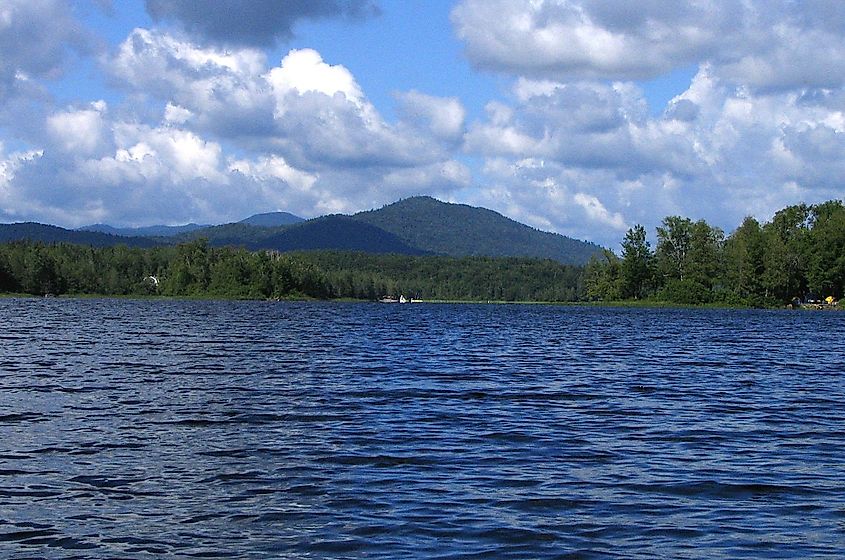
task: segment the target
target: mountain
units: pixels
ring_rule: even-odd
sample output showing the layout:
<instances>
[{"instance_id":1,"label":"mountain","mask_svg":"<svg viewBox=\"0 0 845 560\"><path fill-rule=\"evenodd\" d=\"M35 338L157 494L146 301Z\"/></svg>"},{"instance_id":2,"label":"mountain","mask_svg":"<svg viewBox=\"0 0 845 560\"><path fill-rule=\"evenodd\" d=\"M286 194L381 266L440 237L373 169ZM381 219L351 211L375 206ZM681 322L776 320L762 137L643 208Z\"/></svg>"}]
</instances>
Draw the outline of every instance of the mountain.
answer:
<instances>
[{"instance_id":1,"label":"mountain","mask_svg":"<svg viewBox=\"0 0 845 560\"><path fill-rule=\"evenodd\" d=\"M35 241L46 243L68 243L101 247L118 245L123 244L128 246L145 248L159 245L156 241L148 238L138 237L124 237L101 232L70 230L55 226L29 222L24 223L0 224L0 243L24 240Z\"/></svg>"},{"instance_id":2,"label":"mountain","mask_svg":"<svg viewBox=\"0 0 845 560\"><path fill-rule=\"evenodd\" d=\"M183 226L152 226L148 228L114 228L100 224L79 231L33 223L0 225L0 242L22 239L102 246L122 244L141 247L173 244L204 238L213 246L239 246L254 250L267 249L280 251L321 250L357 251L370 253L435 254L454 256L527 257L552 259L565 264L584 264L602 249L597 245L534 229L488 209L442 202L430 197L413 197L373 210L352 215L330 215L305 221L285 211L254 215L240 222L206 227L190 224ZM132 235L120 236L114 233L127 233ZM139 236L148 231L146 238Z\"/></svg>"},{"instance_id":3,"label":"mountain","mask_svg":"<svg viewBox=\"0 0 845 560\"><path fill-rule=\"evenodd\" d=\"M206 227L181 234L168 239L159 239L163 241L168 241L176 243L181 243L203 238L207 240L211 245L218 246L232 245L249 247L257 245L260 241L291 226L269 227L258 227L239 222Z\"/></svg>"},{"instance_id":4,"label":"mountain","mask_svg":"<svg viewBox=\"0 0 845 560\"><path fill-rule=\"evenodd\" d=\"M126 237L175 237L210 228L220 227L206 224L189 223L189 224L175 226L159 225L140 227L116 227L106 224L94 224L78 228L79 231L97 232ZM270 212L253 215L236 223L247 226L262 227L277 227L291 225L305 221L304 219L286 212ZM187 238L194 238L197 236L190 236ZM210 232L212 236L216 233Z\"/></svg>"},{"instance_id":5,"label":"mountain","mask_svg":"<svg viewBox=\"0 0 845 560\"><path fill-rule=\"evenodd\" d=\"M237 223L260 227L273 227L286 226L304 222L303 218L294 215L287 212L271 212L267 213L262 213L253 215Z\"/></svg>"},{"instance_id":6,"label":"mountain","mask_svg":"<svg viewBox=\"0 0 845 560\"><path fill-rule=\"evenodd\" d=\"M345 215L330 215L310 220L284 229L247 245L252 249L270 249L282 252L291 251L322 250L357 251L371 253L389 253L413 255L422 255L426 252L407 244L393 234L379 228Z\"/></svg>"},{"instance_id":7,"label":"mountain","mask_svg":"<svg viewBox=\"0 0 845 560\"><path fill-rule=\"evenodd\" d=\"M170 237L205 228L210 226L193 223L176 226L159 225L133 228L118 228L105 224L96 224L80 227L77 231L85 231L105 233L113 235L132 237Z\"/></svg>"},{"instance_id":8,"label":"mountain","mask_svg":"<svg viewBox=\"0 0 845 560\"><path fill-rule=\"evenodd\" d=\"M558 234L541 231L515 221L491 210L460 204L447 203L425 196L405 199L378 209L355 214L353 218L380 228L395 235L409 245L433 253L454 256L517 256L552 259L567 264L584 264L602 249L597 245Z\"/></svg>"}]
</instances>

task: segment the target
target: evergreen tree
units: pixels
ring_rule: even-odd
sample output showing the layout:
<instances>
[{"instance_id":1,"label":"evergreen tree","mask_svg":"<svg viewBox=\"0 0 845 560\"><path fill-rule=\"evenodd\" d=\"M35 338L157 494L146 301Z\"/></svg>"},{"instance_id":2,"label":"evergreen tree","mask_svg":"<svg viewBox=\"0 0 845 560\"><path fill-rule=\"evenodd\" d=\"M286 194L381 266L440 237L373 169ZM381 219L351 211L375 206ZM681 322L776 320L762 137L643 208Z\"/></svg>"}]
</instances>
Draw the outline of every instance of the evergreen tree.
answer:
<instances>
[{"instance_id":1,"label":"evergreen tree","mask_svg":"<svg viewBox=\"0 0 845 560\"><path fill-rule=\"evenodd\" d=\"M641 225L637 225L627 231L622 244L621 279L621 294L623 298L641 299L647 295L652 283L652 261L653 257L649 243L646 238L645 228Z\"/></svg>"}]
</instances>

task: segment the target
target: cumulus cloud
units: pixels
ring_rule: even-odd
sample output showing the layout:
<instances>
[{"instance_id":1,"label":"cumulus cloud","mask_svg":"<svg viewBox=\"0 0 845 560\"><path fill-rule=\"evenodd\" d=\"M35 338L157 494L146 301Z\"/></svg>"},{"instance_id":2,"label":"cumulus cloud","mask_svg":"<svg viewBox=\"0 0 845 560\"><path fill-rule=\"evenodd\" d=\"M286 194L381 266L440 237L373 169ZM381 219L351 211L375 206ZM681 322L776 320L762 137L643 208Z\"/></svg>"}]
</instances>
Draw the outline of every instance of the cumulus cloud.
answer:
<instances>
[{"instance_id":1,"label":"cumulus cloud","mask_svg":"<svg viewBox=\"0 0 845 560\"><path fill-rule=\"evenodd\" d=\"M463 0L451 13L459 37L466 42L467 53L471 60L482 67L531 77L637 79L661 74L675 67L697 62L703 52L710 52L721 42L728 41L738 22L738 3L635 1L607 2L600 0L543 0L514 2L507 0Z\"/></svg>"},{"instance_id":2,"label":"cumulus cloud","mask_svg":"<svg viewBox=\"0 0 845 560\"><path fill-rule=\"evenodd\" d=\"M165 33L136 28L119 49L112 64L112 74L135 93L166 102L166 119L240 144L247 148L281 155L298 167L314 170L334 166L346 167L427 165L445 157L443 149L432 135L406 133L400 128L386 123L366 97L351 72L343 66L326 63L319 53L311 49L291 50L276 66L269 68L262 52L252 49L222 49L201 46Z\"/></svg>"},{"instance_id":3,"label":"cumulus cloud","mask_svg":"<svg viewBox=\"0 0 845 560\"><path fill-rule=\"evenodd\" d=\"M498 102L488 106L489 120L471 125L466 136L466 148L469 152L485 155L543 158L564 162L569 165L587 168L613 169L622 177L650 170L668 168L680 173L689 173L694 162L690 157L691 146L684 136L684 130L671 121L650 120L641 90L624 83L607 85L589 82L566 84L548 82L536 83L521 79L514 88L518 101L516 108L503 108Z\"/></svg>"},{"instance_id":4,"label":"cumulus cloud","mask_svg":"<svg viewBox=\"0 0 845 560\"><path fill-rule=\"evenodd\" d=\"M141 28L133 30L107 63L112 80L128 91L132 104L112 107L101 101L49 110L40 124L37 158L6 157L3 170L3 212L26 207L33 218L69 226L104 221L121 224L197 221L212 222L238 219L253 212L282 209L306 216L378 206L406 195L434 192L445 193L468 186L470 171L452 158L449 150L459 138L464 109L454 101L412 94L425 108L431 127L403 121L389 123L377 112L348 68L325 61L314 49L290 50L276 66L269 65L263 52L252 48L222 48L200 45L180 36Z\"/></svg>"},{"instance_id":5,"label":"cumulus cloud","mask_svg":"<svg viewBox=\"0 0 845 560\"><path fill-rule=\"evenodd\" d=\"M90 104L89 108L73 109L56 113L48 117L46 123L47 131L56 147L64 152L85 155L89 155L97 151L104 140L104 123L103 114L107 109L106 102L99 101Z\"/></svg>"},{"instance_id":6,"label":"cumulus cloud","mask_svg":"<svg viewBox=\"0 0 845 560\"><path fill-rule=\"evenodd\" d=\"M413 90L395 93L396 118L385 119L344 60L329 60L307 47L271 59L262 47L289 36L297 21L315 17L351 16L368 12L371 2L169 2L150 0L146 6L157 22L177 22L182 28L135 29L101 61L113 85L123 89L127 102L104 95L109 103L87 99L54 104L45 83L62 72L65 56L90 46L67 4L56 0L9 0L0 4L0 119L7 146L0 149L0 214L72 225L101 221L134 225L239 219L253 212L281 209L307 216L374 207L409 195L428 194L489 207L535 226L615 246L629 226L639 222L651 228L669 213L705 219L728 230L749 213L765 219L784 205L841 197L845 163L845 3L822 0L615 1L597 0L459 0L451 18L473 64L510 76L510 89L486 104L484 116L468 120L465 100ZM697 73L665 107L649 107L644 80L678 68L697 68ZM249 30L225 11L245 8L268 24Z\"/></svg>"},{"instance_id":7,"label":"cumulus cloud","mask_svg":"<svg viewBox=\"0 0 845 560\"><path fill-rule=\"evenodd\" d=\"M538 227L545 227L616 246L626 225L641 223L653 228L664 215L677 214L706 219L730 231L748 213L767 220L778 208L803 200L812 202L841 197L845 140L845 71L845 4L827 0L804 2L758 0L668 3L656 1L546 0L511 2L503 0L463 0L452 10L452 21L474 65L514 76L511 99L488 103L486 117L468 125L463 150L484 159L483 181L486 186L473 196ZM699 67L691 83L656 116L636 80L652 78L686 67Z\"/></svg>"},{"instance_id":8,"label":"cumulus cloud","mask_svg":"<svg viewBox=\"0 0 845 560\"><path fill-rule=\"evenodd\" d=\"M74 17L69 3L59 0L5 0L0 3L0 127L9 127L17 138L26 139L41 136L41 119L48 110L52 100L47 84L61 78L65 73L66 67L77 56L85 56L94 52L98 44Z\"/></svg>"},{"instance_id":9,"label":"cumulus cloud","mask_svg":"<svg viewBox=\"0 0 845 560\"><path fill-rule=\"evenodd\" d=\"M11 94L15 89L32 78L56 78L60 76L67 53L66 48L70 47L80 52L88 52L92 47L90 38L73 16L67 3L60 0L5 0L0 6L0 87L0 101Z\"/></svg>"},{"instance_id":10,"label":"cumulus cloud","mask_svg":"<svg viewBox=\"0 0 845 560\"><path fill-rule=\"evenodd\" d=\"M202 48L186 40L163 33L140 28L132 31L107 65L115 81L129 91L166 102L172 107L181 109L179 114L186 118L190 116L186 111L198 115L199 123L220 128L248 129L263 121L273 105L266 85L257 79L266 69L266 57L261 51L250 49L225 50L212 47Z\"/></svg>"},{"instance_id":11,"label":"cumulus cloud","mask_svg":"<svg viewBox=\"0 0 845 560\"><path fill-rule=\"evenodd\" d=\"M681 2L646 0L608 2L604 0L539 0L514 2L509 0L463 0L453 9L452 18L458 36L465 42L468 58L480 67L526 77L560 80L600 79L623 80L646 79L662 75L674 69L708 62L726 78L763 90L796 87L837 87L842 85L845 67L845 44L841 40L845 25L845 10L839 0L815 0L811 2L794 2L790 0L732 0Z\"/></svg>"},{"instance_id":12,"label":"cumulus cloud","mask_svg":"<svg viewBox=\"0 0 845 560\"><path fill-rule=\"evenodd\" d=\"M147 11L155 21L169 20L177 22L195 37L203 41L236 45L269 46L279 40L289 39L293 34L293 28L298 20L337 17L356 18L378 14L377 4L372 0L155 0L146 0Z\"/></svg>"},{"instance_id":13,"label":"cumulus cloud","mask_svg":"<svg viewBox=\"0 0 845 560\"><path fill-rule=\"evenodd\" d=\"M436 136L447 141L456 141L463 135L466 116L466 110L458 98L445 98L428 95L414 90L396 94L400 111L408 121L431 131Z\"/></svg>"},{"instance_id":14,"label":"cumulus cloud","mask_svg":"<svg viewBox=\"0 0 845 560\"><path fill-rule=\"evenodd\" d=\"M686 91L671 101L663 115L653 116L643 109L643 93L630 84L568 83L518 81L514 86L514 105L492 104L487 119L469 126L465 149L486 159L484 175L489 186L476 195L538 227L545 227L616 246L625 228L637 222L653 227L666 215L677 214L706 219L729 231L749 213L767 219L779 208L803 200L810 202L842 197L840 178L845 175L845 107L833 93L804 96L792 92L762 93L737 87L704 65Z\"/></svg>"}]
</instances>

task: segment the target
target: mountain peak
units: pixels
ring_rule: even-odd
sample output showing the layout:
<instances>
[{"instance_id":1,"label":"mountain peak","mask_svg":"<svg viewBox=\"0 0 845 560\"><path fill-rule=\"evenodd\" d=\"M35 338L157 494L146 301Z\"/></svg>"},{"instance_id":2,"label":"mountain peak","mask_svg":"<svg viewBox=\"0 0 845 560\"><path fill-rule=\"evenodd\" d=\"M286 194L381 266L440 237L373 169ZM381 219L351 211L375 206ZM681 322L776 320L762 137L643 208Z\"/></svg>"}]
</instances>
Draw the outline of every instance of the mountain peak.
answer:
<instances>
[{"instance_id":1,"label":"mountain peak","mask_svg":"<svg viewBox=\"0 0 845 560\"><path fill-rule=\"evenodd\" d=\"M291 225L306 221L300 217L287 212L278 211L276 212L271 212L255 214L238 222L239 223L259 227L277 227Z\"/></svg>"},{"instance_id":2,"label":"mountain peak","mask_svg":"<svg viewBox=\"0 0 845 560\"><path fill-rule=\"evenodd\" d=\"M355 218L374 225L394 234L410 245L434 253L453 256L504 256L546 258L569 264L585 264L592 256L600 251L600 246L554 233L540 231L506 217L492 210L467 205L444 202L429 196L414 196L380 208L356 214Z\"/></svg>"}]
</instances>

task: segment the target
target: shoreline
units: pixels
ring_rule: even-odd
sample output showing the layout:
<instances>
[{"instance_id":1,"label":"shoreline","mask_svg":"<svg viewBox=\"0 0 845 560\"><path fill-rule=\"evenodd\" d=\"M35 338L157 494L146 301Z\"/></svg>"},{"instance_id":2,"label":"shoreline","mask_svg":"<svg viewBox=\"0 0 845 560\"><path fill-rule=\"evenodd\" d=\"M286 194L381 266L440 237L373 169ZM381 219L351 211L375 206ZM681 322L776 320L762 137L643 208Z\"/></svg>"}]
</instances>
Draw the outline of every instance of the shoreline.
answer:
<instances>
[{"instance_id":1,"label":"shoreline","mask_svg":"<svg viewBox=\"0 0 845 560\"><path fill-rule=\"evenodd\" d=\"M684 304L652 300L579 301L529 301L479 300L416 299L406 304L396 305L421 304L446 305L542 305L568 307L640 308L645 309L741 309L812 311L840 311L844 308L837 306L821 308L806 306L792 308L789 304L773 307L757 307L714 303L702 304ZM41 299L104 299L150 301L248 301L274 303L287 302L365 303L381 303L376 300L345 298L317 299L306 297L297 297L261 299L239 298L211 294L190 296L175 296L144 294L67 294L42 296L30 294L14 293L0 293L0 299L26 299L30 300Z\"/></svg>"}]
</instances>

